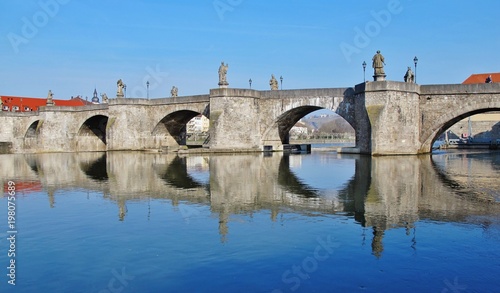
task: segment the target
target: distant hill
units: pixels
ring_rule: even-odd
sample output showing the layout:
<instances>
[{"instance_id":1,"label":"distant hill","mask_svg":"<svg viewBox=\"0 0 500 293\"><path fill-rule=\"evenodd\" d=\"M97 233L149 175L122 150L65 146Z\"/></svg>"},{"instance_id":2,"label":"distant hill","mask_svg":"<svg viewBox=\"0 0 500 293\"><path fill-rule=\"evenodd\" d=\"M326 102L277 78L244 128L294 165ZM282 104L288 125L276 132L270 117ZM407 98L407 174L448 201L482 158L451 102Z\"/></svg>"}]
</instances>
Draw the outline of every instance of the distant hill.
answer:
<instances>
[{"instance_id":1,"label":"distant hill","mask_svg":"<svg viewBox=\"0 0 500 293\"><path fill-rule=\"evenodd\" d=\"M343 118L336 114L322 114L320 115L313 115L308 117L304 117L301 121L305 124L311 129L319 132L330 133L355 133L354 129Z\"/></svg>"}]
</instances>

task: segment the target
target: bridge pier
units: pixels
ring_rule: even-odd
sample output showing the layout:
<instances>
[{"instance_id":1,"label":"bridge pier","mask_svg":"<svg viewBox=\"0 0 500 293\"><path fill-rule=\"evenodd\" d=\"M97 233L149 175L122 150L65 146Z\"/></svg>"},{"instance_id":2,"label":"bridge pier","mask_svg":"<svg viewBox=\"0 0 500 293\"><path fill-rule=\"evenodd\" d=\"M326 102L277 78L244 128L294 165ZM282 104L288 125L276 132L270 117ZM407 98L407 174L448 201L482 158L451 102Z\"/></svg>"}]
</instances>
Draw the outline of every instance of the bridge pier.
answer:
<instances>
[{"instance_id":1,"label":"bridge pier","mask_svg":"<svg viewBox=\"0 0 500 293\"><path fill-rule=\"evenodd\" d=\"M379 81L359 84L355 88L356 146L360 153L375 155L387 155L418 154L420 150L420 144L421 116L419 104L420 104L420 86L416 84L390 81Z\"/></svg>"},{"instance_id":2,"label":"bridge pier","mask_svg":"<svg viewBox=\"0 0 500 293\"><path fill-rule=\"evenodd\" d=\"M260 127L260 96L258 91L246 89L219 88L210 90L210 139L209 146L211 150L218 151L228 150L247 151L262 151L263 149Z\"/></svg>"}]
</instances>

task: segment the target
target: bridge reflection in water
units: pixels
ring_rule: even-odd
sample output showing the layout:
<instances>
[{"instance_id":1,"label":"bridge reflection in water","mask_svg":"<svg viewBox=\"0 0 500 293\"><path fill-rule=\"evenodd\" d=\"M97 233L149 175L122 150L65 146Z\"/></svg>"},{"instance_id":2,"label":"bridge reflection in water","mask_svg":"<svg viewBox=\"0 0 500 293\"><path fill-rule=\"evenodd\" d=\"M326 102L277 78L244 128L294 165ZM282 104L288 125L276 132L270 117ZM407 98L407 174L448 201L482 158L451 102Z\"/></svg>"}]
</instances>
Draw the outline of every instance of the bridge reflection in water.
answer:
<instances>
[{"instance_id":1,"label":"bridge reflection in water","mask_svg":"<svg viewBox=\"0 0 500 293\"><path fill-rule=\"evenodd\" d=\"M117 204L119 221L127 216L127 201L162 199L168 200L187 219L196 215L200 206L209 206L212 213L219 217L219 230L221 241L225 241L229 233L228 223L238 214L250 214L263 210L269 210L273 221L279 221L279 214L291 212L314 215L340 214L353 217L365 230L372 229L372 253L379 258L383 250L383 237L386 230L397 227L405 227L408 235L413 234L411 246L415 248L414 222L421 219L440 221L466 222L471 220L471 216L494 215L500 211L496 190L500 190L497 180L469 182L455 170L470 171L470 163L454 167L455 175L446 171L448 154L436 155L433 160L430 156L376 157L327 153L315 153L308 155L288 155L281 153L223 154L200 156L178 156L174 154L154 154L135 152L111 152L107 153L69 153L18 155L2 155L3 166L0 175L3 179L15 178L19 185L40 186L47 191L50 207L57 208L56 190L79 188L96 191ZM295 168L302 160L311 157L326 162L328 172L317 173L314 169ZM492 166L488 161L474 160L474 169L491 174L498 171L498 166ZM321 176L323 184L314 185L316 176ZM29 192L29 190L18 190L21 194Z\"/></svg>"}]
</instances>

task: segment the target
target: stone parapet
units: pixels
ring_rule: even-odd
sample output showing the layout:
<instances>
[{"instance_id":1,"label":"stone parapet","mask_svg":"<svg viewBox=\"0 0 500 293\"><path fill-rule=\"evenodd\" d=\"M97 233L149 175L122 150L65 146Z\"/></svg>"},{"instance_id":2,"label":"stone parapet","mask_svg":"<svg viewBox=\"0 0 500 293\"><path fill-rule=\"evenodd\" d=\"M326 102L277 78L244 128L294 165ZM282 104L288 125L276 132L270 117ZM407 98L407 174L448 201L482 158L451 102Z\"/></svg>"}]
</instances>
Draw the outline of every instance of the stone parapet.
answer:
<instances>
[{"instance_id":1,"label":"stone parapet","mask_svg":"<svg viewBox=\"0 0 500 293\"><path fill-rule=\"evenodd\" d=\"M368 82L359 84L355 86L354 90L355 94L358 94L366 92L389 91L401 92L405 92L420 93L420 85L413 83L390 81L386 81Z\"/></svg>"},{"instance_id":2,"label":"stone parapet","mask_svg":"<svg viewBox=\"0 0 500 293\"><path fill-rule=\"evenodd\" d=\"M92 104L94 105L76 106L42 106L39 108L39 112L83 112L88 111L107 110L108 108L108 104Z\"/></svg>"},{"instance_id":3,"label":"stone parapet","mask_svg":"<svg viewBox=\"0 0 500 293\"><path fill-rule=\"evenodd\" d=\"M195 95L193 96L184 96L163 98L153 99L135 98L119 99L110 99L109 102L110 105L152 105L156 106L159 105L182 104L191 103L208 102L210 97L209 95Z\"/></svg>"},{"instance_id":4,"label":"stone parapet","mask_svg":"<svg viewBox=\"0 0 500 293\"><path fill-rule=\"evenodd\" d=\"M498 94L500 91L500 83L486 83L482 84L454 84L432 85L425 85L421 86L420 95L454 95L477 94L487 94L491 93Z\"/></svg>"}]
</instances>

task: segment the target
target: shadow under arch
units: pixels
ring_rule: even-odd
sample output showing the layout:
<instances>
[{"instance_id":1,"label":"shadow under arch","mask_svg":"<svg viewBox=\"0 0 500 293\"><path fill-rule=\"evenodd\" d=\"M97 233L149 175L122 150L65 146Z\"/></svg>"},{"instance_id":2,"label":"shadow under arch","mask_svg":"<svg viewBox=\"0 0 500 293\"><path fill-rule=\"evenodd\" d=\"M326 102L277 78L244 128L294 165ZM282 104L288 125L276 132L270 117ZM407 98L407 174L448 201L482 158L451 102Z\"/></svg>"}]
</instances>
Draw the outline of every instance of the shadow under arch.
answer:
<instances>
[{"instance_id":1,"label":"shadow under arch","mask_svg":"<svg viewBox=\"0 0 500 293\"><path fill-rule=\"evenodd\" d=\"M106 128L108 120L108 117L103 115L96 115L87 119L81 126L78 132L78 136L95 136L105 144L106 144Z\"/></svg>"},{"instance_id":2,"label":"shadow under arch","mask_svg":"<svg viewBox=\"0 0 500 293\"><path fill-rule=\"evenodd\" d=\"M493 125L492 126L490 130L487 130L483 132L479 132L474 134L475 139L476 138L478 137L482 137L486 136L490 138L492 144L496 143L496 144L500 143L500 127L500 122L498 122ZM495 141L495 139L499 139L499 140Z\"/></svg>"},{"instance_id":3,"label":"shadow under arch","mask_svg":"<svg viewBox=\"0 0 500 293\"><path fill-rule=\"evenodd\" d=\"M44 119L37 119L30 124L25 133L23 141L24 147L26 150L39 148L42 143L40 132L41 132L41 128L43 124Z\"/></svg>"},{"instance_id":4,"label":"shadow under arch","mask_svg":"<svg viewBox=\"0 0 500 293\"><path fill-rule=\"evenodd\" d=\"M163 179L167 184L176 188L183 189L192 189L204 187L209 190L209 185L205 184L199 182L189 175L187 168L186 158L182 157L176 156L167 167L167 168L158 172L161 179Z\"/></svg>"},{"instance_id":5,"label":"shadow under arch","mask_svg":"<svg viewBox=\"0 0 500 293\"><path fill-rule=\"evenodd\" d=\"M190 120L199 115L203 113L198 112L189 110L181 110L169 114L164 117L155 127L152 132L152 135L169 135L176 141L178 145L186 145L186 132L187 128L186 125Z\"/></svg>"},{"instance_id":6,"label":"shadow under arch","mask_svg":"<svg viewBox=\"0 0 500 293\"><path fill-rule=\"evenodd\" d=\"M42 124L42 120L37 120L32 123L31 123L26 132L24 138L36 138L38 135L40 131L39 131Z\"/></svg>"},{"instance_id":7,"label":"shadow under arch","mask_svg":"<svg viewBox=\"0 0 500 293\"><path fill-rule=\"evenodd\" d=\"M322 107L314 106L302 106L289 110L285 112L278 117L276 122L278 126L278 130L280 139L283 144L289 144L289 132L296 123L303 117L309 114L318 110L323 109Z\"/></svg>"}]
</instances>

